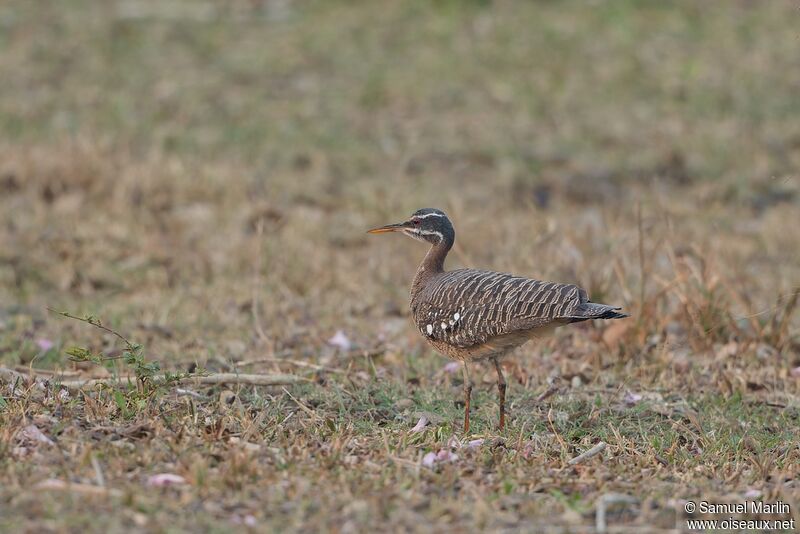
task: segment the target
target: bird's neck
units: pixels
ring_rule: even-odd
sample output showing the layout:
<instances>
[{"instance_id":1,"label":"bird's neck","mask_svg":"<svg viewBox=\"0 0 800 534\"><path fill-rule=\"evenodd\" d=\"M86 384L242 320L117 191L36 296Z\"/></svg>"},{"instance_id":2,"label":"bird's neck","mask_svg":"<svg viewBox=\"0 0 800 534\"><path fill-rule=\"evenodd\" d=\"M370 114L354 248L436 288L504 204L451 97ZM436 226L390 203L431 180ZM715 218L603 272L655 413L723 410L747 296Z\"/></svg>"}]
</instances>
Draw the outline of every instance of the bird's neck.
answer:
<instances>
[{"instance_id":1,"label":"bird's neck","mask_svg":"<svg viewBox=\"0 0 800 534\"><path fill-rule=\"evenodd\" d=\"M412 284L412 299L423 289L430 278L440 273L444 272L444 262L449 251L453 244L453 240L445 239L432 246L429 250L418 268Z\"/></svg>"}]
</instances>

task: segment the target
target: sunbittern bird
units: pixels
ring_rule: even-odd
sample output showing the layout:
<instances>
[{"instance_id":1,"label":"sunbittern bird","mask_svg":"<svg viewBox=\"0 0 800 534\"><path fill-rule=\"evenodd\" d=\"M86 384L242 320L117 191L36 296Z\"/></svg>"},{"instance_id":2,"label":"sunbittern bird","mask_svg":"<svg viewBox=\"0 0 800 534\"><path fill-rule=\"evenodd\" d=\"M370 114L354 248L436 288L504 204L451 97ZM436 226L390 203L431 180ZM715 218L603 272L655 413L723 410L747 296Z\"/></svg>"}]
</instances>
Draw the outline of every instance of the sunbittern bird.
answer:
<instances>
[{"instance_id":1,"label":"sunbittern bird","mask_svg":"<svg viewBox=\"0 0 800 534\"><path fill-rule=\"evenodd\" d=\"M412 283L410 303L413 321L423 336L437 352L463 363L465 401L464 432L468 432L472 384L468 366L469 362L490 358L497 372L500 413L499 427L503 429L505 422L505 397L506 385L499 359L531 339L539 338L562 325L594 319L615 319L627 317L618 307L590 302L585 290L575 285L540 281L504 273L472 269L444 270L445 259L455 240L455 231L449 219L442 210L426 208L417 211L406 221L371 229L369 233L399 232L418 240L428 242L431 247L418 268Z\"/></svg>"}]
</instances>

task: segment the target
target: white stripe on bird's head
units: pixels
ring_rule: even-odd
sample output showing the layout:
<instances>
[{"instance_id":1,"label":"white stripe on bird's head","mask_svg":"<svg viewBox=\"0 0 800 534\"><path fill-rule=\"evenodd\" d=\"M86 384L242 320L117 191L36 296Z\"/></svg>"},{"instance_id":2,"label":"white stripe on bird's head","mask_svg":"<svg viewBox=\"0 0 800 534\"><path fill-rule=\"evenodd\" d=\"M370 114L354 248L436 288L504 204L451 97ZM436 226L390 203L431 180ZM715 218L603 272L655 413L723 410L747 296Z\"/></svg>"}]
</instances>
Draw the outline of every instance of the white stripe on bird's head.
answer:
<instances>
[{"instance_id":1,"label":"white stripe on bird's head","mask_svg":"<svg viewBox=\"0 0 800 534\"><path fill-rule=\"evenodd\" d=\"M438 231L416 228L406 228L402 230L404 234L415 239L428 242L425 236L431 236L433 235L438 236L438 240L441 241L445 238L442 233Z\"/></svg>"},{"instance_id":2,"label":"white stripe on bird's head","mask_svg":"<svg viewBox=\"0 0 800 534\"><path fill-rule=\"evenodd\" d=\"M431 212L432 213L428 213L419 215L415 215L412 217L419 219L424 219L426 218L435 216L436 217L445 217L447 216L443 213Z\"/></svg>"}]
</instances>

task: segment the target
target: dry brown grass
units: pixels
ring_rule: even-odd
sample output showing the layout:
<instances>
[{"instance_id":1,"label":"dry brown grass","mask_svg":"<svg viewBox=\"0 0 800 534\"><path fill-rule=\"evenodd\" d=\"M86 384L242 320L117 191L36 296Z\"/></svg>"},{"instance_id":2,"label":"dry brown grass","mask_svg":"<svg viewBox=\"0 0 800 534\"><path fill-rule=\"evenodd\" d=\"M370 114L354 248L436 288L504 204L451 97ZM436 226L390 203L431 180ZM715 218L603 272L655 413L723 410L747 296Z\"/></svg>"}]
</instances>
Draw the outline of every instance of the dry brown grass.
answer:
<instances>
[{"instance_id":1,"label":"dry brown grass","mask_svg":"<svg viewBox=\"0 0 800 534\"><path fill-rule=\"evenodd\" d=\"M185 5L136 2L107 6L13 3L0 9L0 230L0 367L57 370L68 378L127 373L118 360L101 369L68 363L63 349L76 344L113 356L122 348L114 337L46 313L47 306L100 317L174 372L199 365L213 372L290 373L310 379L310 385L275 387L182 385L125 415L108 392L60 393L56 386L0 377L0 530L12 531L257 529L303 531L593 528L599 503L611 493L633 495L638 503L609 505L607 524L620 529L683 528L681 500L735 501L754 495L787 501L798 519L800 351L797 293L800 282L800 161L796 13L790 3L641 5L398 3L354 5L308 2ZM522 350L508 361L510 425L497 433L492 369L476 369L475 447L459 446L460 376L449 374L409 325L407 287L423 251L417 243L365 235L367 227L397 220L425 205L445 208L457 226L457 248L448 266L469 265L582 284L595 300L624 305L631 320L561 329L552 340ZM186 484L152 489L148 477L160 473L180 474ZM459 459L425 468L424 455L452 448ZM571 466L568 461L603 440L603 453ZM346 352L325 342L341 329L354 345ZM434 422L421 433L410 432L423 413Z\"/></svg>"}]
</instances>

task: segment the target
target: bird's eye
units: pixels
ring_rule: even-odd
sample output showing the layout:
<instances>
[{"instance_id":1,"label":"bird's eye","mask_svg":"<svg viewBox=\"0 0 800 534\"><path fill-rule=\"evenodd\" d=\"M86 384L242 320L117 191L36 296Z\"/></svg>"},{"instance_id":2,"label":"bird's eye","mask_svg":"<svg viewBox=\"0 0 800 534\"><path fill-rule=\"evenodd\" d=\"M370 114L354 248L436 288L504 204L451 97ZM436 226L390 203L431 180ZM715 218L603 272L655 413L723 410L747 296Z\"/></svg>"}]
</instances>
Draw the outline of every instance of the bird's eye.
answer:
<instances>
[{"instance_id":1,"label":"bird's eye","mask_svg":"<svg viewBox=\"0 0 800 534\"><path fill-rule=\"evenodd\" d=\"M419 225L421 221L418 219L413 219L412 222L415 225Z\"/></svg>"}]
</instances>

